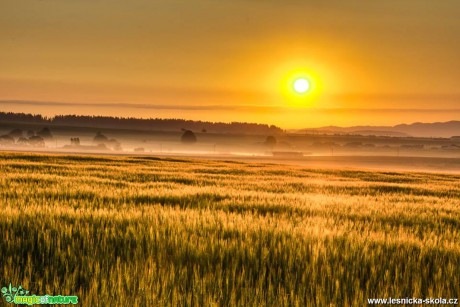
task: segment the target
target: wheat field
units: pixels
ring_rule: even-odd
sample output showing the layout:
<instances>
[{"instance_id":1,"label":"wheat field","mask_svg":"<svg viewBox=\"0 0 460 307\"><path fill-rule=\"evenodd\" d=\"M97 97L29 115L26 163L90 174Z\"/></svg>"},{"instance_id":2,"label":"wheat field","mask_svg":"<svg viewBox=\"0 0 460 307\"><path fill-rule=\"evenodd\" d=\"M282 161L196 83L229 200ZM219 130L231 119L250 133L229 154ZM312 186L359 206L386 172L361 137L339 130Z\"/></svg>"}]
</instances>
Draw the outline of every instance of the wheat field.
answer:
<instances>
[{"instance_id":1,"label":"wheat field","mask_svg":"<svg viewBox=\"0 0 460 307\"><path fill-rule=\"evenodd\" d=\"M372 297L458 297L460 293L460 175L449 174L322 169L261 163L251 163L170 158L0 153L0 273L2 286L11 283L21 285L35 294L78 295L82 306L362 306Z\"/></svg>"}]
</instances>

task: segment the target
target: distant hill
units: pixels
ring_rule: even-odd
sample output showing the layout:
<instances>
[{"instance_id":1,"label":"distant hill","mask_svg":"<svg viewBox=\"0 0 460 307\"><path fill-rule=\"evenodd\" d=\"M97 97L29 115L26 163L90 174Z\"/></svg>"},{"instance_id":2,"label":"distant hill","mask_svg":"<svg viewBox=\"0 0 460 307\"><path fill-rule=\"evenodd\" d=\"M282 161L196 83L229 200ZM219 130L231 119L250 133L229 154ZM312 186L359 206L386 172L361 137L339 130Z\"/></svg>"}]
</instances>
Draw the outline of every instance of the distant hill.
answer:
<instances>
[{"instance_id":1,"label":"distant hill","mask_svg":"<svg viewBox=\"0 0 460 307\"><path fill-rule=\"evenodd\" d=\"M196 121L180 119L167 119L155 118L147 119L98 116L63 115L52 117L46 117L39 115L20 113L12 113L0 112L0 123L35 124L40 124L52 126L89 127L100 128L123 129L161 131L170 131L191 130L195 132L222 133L272 135L283 133L282 129L273 125L239 122L226 123L218 122L214 122Z\"/></svg>"},{"instance_id":2,"label":"distant hill","mask_svg":"<svg viewBox=\"0 0 460 307\"><path fill-rule=\"evenodd\" d=\"M402 136L425 137L447 137L447 138L460 135L460 121L450 121L448 122L423 123L403 124L392 126L360 126L346 127L328 126L324 127L291 131L297 133L314 133L337 134L356 134L367 135L390 136Z\"/></svg>"}]
</instances>

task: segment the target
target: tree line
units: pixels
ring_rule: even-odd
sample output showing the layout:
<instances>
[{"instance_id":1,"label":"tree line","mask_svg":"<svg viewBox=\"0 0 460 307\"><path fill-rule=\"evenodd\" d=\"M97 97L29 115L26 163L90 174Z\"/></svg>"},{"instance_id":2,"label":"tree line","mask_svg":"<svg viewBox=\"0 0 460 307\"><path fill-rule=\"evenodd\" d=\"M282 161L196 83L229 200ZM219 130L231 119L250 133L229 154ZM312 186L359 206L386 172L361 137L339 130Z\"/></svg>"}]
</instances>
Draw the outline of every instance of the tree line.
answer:
<instances>
[{"instance_id":1,"label":"tree line","mask_svg":"<svg viewBox=\"0 0 460 307\"><path fill-rule=\"evenodd\" d=\"M15 113L7 112L0 112L0 122L31 123L61 126L89 127L102 128L110 128L142 130L175 131L187 129L197 132L222 133L249 134L274 134L283 133L282 129L274 125L240 122L233 122L229 123L217 122L198 121L179 119L174 118L170 119L154 118L144 119L128 117L93 116L73 115L60 115L52 117L47 117L36 114Z\"/></svg>"}]
</instances>

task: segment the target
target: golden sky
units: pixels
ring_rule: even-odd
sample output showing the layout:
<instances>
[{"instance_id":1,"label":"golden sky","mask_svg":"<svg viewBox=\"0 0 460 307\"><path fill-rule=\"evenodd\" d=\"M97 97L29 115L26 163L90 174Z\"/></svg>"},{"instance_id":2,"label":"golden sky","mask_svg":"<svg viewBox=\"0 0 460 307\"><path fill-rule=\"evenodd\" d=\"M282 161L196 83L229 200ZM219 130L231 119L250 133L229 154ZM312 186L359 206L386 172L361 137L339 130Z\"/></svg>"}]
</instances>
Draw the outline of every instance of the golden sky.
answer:
<instances>
[{"instance_id":1,"label":"golden sky","mask_svg":"<svg viewBox=\"0 0 460 307\"><path fill-rule=\"evenodd\" d=\"M430 122L460 119L460 0L403 0L369 1L345 0L314 1L302 0L130 0L0 0L0 111L30 112L48 115L69 113L145 117L168 117L218 121L245 121L275 124L285 128L299 128L329 125L388 125L421 121ZM285 94L285 80L292 72L304 70L318 86L301 101Z\"/></svg>"}]
</instances>

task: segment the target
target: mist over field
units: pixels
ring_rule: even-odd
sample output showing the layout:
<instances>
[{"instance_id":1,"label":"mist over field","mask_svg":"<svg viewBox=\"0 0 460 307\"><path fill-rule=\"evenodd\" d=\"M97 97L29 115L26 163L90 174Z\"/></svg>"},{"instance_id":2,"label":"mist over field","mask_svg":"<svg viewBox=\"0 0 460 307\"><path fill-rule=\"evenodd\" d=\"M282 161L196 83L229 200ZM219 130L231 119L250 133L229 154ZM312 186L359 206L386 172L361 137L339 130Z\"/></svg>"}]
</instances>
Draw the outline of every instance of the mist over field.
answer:
<instances>
[{"instance_id":1,"label":"mist over field","mask_svg":"<svg viewBox=\"0 0 460 307\"><path fill-rule=\"evenodd\" d=\"M77 295L82 306L331 306L357 306L373 298L401 297L456 299L460 290L460 240L458 230L460 215L460 138L430 138L349 133L295 132L284 131L276 127L243 123L221 124L172 120L173 127L162 130L96 125L94 121L84 125L66 125L32 120L27 116L23 121L1 121L0 126L0 250L1 276L7 276L12 284L41 293Z\"/></svg>"},{"instance_id":2,"label":"mist over field","mask_svg":"<svg viewBox=\"0 0 460 307\"><path fill-rule=\"evenodd\" d=\"M257 158L281 162L303 164L321 157L381 157L381 165L385 166L387 161L401 161L391 166L410 167L410 161L396 158L401 157L460 158L460 138L453 129L450 137L416 137L389 131L365 130L323 130L311 129L291 131L282 129L273 125L234 122L228 123L194 121L177 119L148 119L78 116L72 115L47 118L40 115L7 113L0 113L0 149L22 151L117 154L198 156L212 158ZM366 166L357 158L329 159L331 163L340 166L336 161L355 160L354 166ZM441 126L452 127L453 122L433 124L432 134L436 135L436 130ZM443 160L438 159L439 170L447 171L448 167L442 167ZM378 158L371 159L373 165L380 165ZM456 168L454 160L450 161L444 160L448 164ZM425 134L431 124L423 124ZM430 163L425 163L427 169L432 168ZM370 158L362 158L364 162Z\"/></svg>"}]
</instances>

